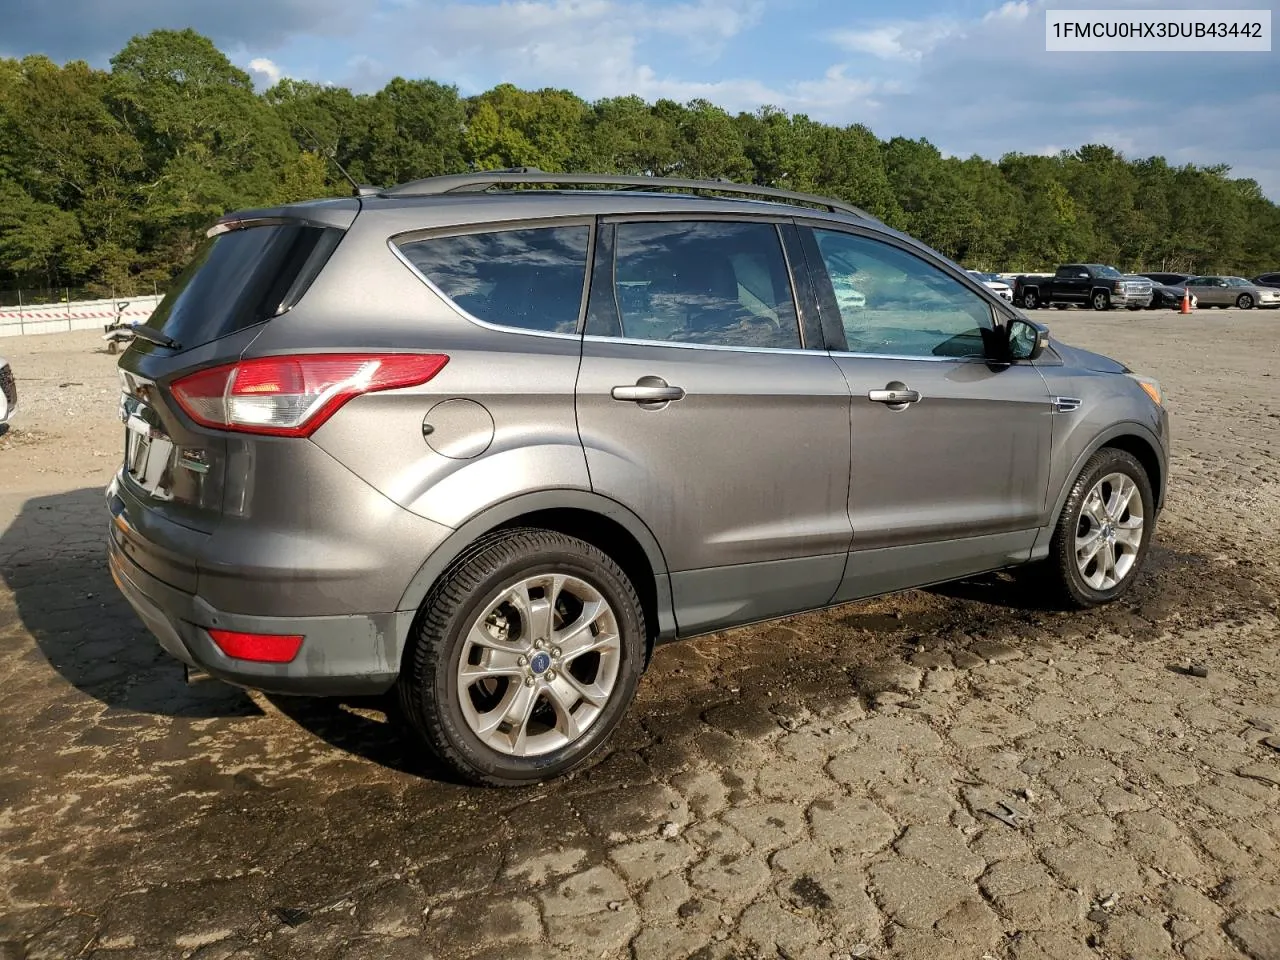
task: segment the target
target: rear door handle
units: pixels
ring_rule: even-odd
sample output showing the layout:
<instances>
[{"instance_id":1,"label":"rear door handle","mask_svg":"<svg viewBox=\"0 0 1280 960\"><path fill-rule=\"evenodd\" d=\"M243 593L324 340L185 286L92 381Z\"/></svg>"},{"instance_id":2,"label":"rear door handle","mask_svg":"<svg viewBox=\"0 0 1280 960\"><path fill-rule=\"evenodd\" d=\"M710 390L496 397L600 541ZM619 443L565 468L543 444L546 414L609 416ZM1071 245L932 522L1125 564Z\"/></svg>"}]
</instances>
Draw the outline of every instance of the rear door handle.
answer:
<instances>
[{"instance_id":1,"label":"rear door handle","mask_svg":"<svg viewBox=\"0 0 1280 960\"><path fill-rule=\"evenodd\" d=\"M630 386L625 385L612 387L611 394L613 399L621 401L628 401L640 403L653 403L682 400L686 394L682 388L665 384L638 383Z\"/></svg>"},{"instance_id":2,"label":"rear door handle","mask_svg":"<svg viewBox=\"0 0 1280 960\"><path fill-rule=\"evenodd\" d=\"M897 388L875 389L869 391L867 396L870 401L891 405L902 405L919 402L921 397L918 391L902 387Z\"/></svg>"}]
</instances>

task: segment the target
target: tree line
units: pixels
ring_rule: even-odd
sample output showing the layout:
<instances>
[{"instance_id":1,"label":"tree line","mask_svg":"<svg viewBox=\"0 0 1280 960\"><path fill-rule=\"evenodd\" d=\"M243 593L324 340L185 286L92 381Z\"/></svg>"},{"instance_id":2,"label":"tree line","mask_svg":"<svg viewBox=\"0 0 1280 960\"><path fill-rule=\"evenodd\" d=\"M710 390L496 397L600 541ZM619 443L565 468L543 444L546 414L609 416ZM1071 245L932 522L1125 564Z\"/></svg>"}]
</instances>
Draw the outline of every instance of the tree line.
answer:
<instances>
[{"instance_id":1,"label":"tree line","mask_svg":"<svg viewBox=\"0 0 1280 960\"><path fill-rule=\"evenodd\" d=\"M471 98L435 80L395 78L374 94L357 94L341 87L284 79L263 93L209 39L187 29L136 36L101 71L77 60L60 66L42 55L0 60L0 289L75 287L98 293L160 288L184 265L210 223L230 210L352 192L325 154L329 153L361 183L388 185L433 175L505 167L729 179L827 195L854 203L969 267L987 270L1039 270L1070 261L1105 262L1124 268L1247 274L1280 268L1280 211L1252 180L1232 178L1228 166L1171 165L1163 158L1128 159L1105 144L1052 156L1009 154L999 160L947 157L925 139L880 139L864 125L833 126L771 107L735 115L703 99L682 103L628 96L588 102L563 89L528 91L504 84Z\"/></svg>"}]
</instances>

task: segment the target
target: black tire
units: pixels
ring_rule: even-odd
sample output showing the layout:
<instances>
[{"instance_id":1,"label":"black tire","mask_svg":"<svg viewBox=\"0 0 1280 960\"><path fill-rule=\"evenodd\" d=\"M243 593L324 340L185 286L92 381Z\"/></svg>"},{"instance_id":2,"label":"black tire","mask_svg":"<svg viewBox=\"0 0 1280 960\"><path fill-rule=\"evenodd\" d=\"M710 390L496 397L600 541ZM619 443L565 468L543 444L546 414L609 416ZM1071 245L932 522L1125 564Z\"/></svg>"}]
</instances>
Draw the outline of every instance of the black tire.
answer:
<instances>
[{"instance_id":1,"label":"black tire","mask_svg":"<svg viewBox=\"0 0 1280 960\"><path fill-rule=\"evenodd\" d=\"M1036 309L1039 303L1039 298L1036 290L1027 290L1022 293L1023 304L1024 308L1030 310Z\"/></svg>"},{"instance_id":2,"label":"black tire","mask_svg":"<svg viewBox=\"0 0 1280 960\"><path fill-rule=\"evenodd\" d=\"M1091 303L1094 310L1103 311L1109 310L1111 306L1110 299L1110 294L1104 290L1099 290L1094 292L1091 298Z\"/></svg>"},{"instance_id":3,"label":"black tire","mask_svg":"<svg viewBox=\"0 0 1280 960\"><path fill-rule=\"evenodd\" d=\"M1242 294L1237 298L1236 305L1239 309L1246 310L1252 309L1254 305L1253 297L1249 294Z\"/></svg>"},{"instance_id":4,"label":"black tire","mask_svg":"<svg viewBox=\"0 0 1280 960\"><path fill-rule=\"evenodd\" d=\"M423 603L397 685L401 712L409 727L450 772L467 783L501 787L527 785L557 776L588 763L598 755L627 711L645 664L646 636L643 610L631 580L607 554L590 544L559 532L524 527L497 533L474 544L439 580ZM505 589L524 578L554 571L585 580L608 601L616 617L621 642L620 663L613 692L598 716L579 738L550 753L515 757L487 745L470 728L461 710L457 666L465 635L475 617Z\"/></svg>"},{"instance_id":5,"label":"black tire","mask_svg":"<svg viewBox=\"0 0 1280 960\"><path fill-rule=\"evenodd\" d=\"M113 340L108 342L107 348L107 352L111 355L117 354L118 350L117 342Z\"/></svg>"},{"instance_id":6,"label":"black tire","mask_svg":"<svg viewBox=\"0 0 1280 960\"><path fill-rule=\"evenodd\" d=\"M1064 606L1079 608L1089 608L1114 601L1128 591L1141 573L1155 528L1154 498L1149 478L1139 461L1129 453L1115 448L1103 447L1088 460L1070 490L1052 538L1048 557L1043 566L1046 584ZM1144 521L1141 540L1132 569L1110 590L1096 590L1086 582L1077 565L1075 554L1075 539L1086 497L1099 480L1113 473L1124 474L1134 481L1141 497Z\"/></svg>"},{"instance_id":7,"label":"black tire","mask_svg":"<svg viewBox=\"0 0 1280 960\"><path fill-rule=\"evenodd\" d=\"M1061 310L1065 310L1069 308L1070 304L1062 303L1057 303L1052 305L1056 309Z\"/></svg>"}]
</instances>

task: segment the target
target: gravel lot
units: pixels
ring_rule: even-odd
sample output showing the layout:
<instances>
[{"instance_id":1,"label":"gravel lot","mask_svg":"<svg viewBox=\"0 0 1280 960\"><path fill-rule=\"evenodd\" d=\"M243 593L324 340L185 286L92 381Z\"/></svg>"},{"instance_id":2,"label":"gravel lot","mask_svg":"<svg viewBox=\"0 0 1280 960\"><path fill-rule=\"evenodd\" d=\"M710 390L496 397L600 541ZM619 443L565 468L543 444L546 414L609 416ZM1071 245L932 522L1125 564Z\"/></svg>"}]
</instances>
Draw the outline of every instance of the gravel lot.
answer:
<instances>
[{"instance_id":1,"label":"gravel lot","mask_svg":"<svg viewBox=\"0 0 1280 960\"><path fill-rule=\"evenodd\" d=\"M0 341L18 376L23 407L0 449L0 959L269 958L832 958L1280 958L1280 313L1200 311L1188 319L1172 313L1044 313L1064 340L1114 355L1164 383L1176 444L1169 499L1146 576L1123 604L1082 615L1048 612L1006 575L855 605L661 649L611 755L592 771L534 790L493 792L444 784L399 739L378 706L260 697L207 681L189 686L142 629L104 572L102 489L120 457L114 364L92 332ZM1004 801L1025 815L1007 823L991 815ZM1175 669L1191 662L1208 665L1207 678Z\"/></svg>"}]
</instances>

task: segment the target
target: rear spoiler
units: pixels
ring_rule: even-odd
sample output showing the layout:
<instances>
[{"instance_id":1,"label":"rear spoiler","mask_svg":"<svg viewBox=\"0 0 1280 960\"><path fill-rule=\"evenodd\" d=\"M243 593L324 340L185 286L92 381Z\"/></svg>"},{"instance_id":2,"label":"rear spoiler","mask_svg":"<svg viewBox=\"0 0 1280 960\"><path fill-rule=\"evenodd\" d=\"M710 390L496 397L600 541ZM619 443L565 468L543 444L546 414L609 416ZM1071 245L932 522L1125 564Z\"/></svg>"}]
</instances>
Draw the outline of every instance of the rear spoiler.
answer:
<instances>
[{"instance_id":1,"label":"rear spoiler","mask_svg":"<svg viewBox=\"0 0 1280 960\"><path fill-rule=\"evenodd\" d=\"M320 227L336 228L344 231L350 228L361 208L361 201L355 198L337 198L286 205L272 208L254 209L230 213L222 217L205 233L210 237L236 230L265 225L282 223L305 224Z\"/></svg>"}]
</instances>

